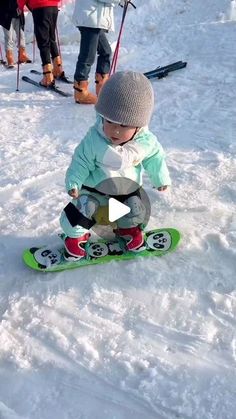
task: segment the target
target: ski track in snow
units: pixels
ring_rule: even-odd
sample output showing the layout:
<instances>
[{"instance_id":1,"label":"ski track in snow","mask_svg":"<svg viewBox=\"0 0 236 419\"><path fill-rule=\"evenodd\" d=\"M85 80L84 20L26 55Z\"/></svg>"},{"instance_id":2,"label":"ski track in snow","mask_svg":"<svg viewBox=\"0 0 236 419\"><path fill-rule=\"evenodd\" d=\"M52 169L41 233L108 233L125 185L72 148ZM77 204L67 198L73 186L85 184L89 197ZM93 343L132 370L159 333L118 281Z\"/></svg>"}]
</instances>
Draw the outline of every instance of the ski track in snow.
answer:
<instances>
[{"instance_id":1,"label":"ski track in snow","mask_svg":"<svg viewBox=\"0 0 236 419\"><path fill-rule=\"evenodd\" d=\"M0 419L127 419L131 416L137 419L235 419L236 399L235 369L236 357L236 302L235 283L236 261L236 151L235 141L236 121L235 80L236 2L227 0L150 0L127 13L119 59L119 68L144 71L182 59L188 61L187 68L170 74L165 80L153 81L156 103L151 128L158 136L166 151L173 184L171 190L162 194L153 189L145 175L144 184L153 206L149 227L169 226L179 229L183 235L181 245L177 251L165 258L137 260L83 268L73 271L44 275L28 270L21 261L23 248L53 242L59 230L59 215L68 200L64 187L64 177L74 149L95 119L93 107L76 106L71 98L61 98L54 93L37 89L21 80L20 92L16 92L16 72L0 68L0 180L0 223L1 227L0 264ZM69 20L73 9L73 0L63 7L59 17L59 29L66 73L72 77L78 51L78 33ZM36 65L22 66L20 75L29 74L29 68L39 69L40 61L38 55ZM26 21L28 43L32 40L32 21L28 14ZM109 36L114 49L117 32ZM71 86L61 85L65 91L71 91ZM118 29L120 15L119 9L116 15Z\"/></svg>"}]
</instances>

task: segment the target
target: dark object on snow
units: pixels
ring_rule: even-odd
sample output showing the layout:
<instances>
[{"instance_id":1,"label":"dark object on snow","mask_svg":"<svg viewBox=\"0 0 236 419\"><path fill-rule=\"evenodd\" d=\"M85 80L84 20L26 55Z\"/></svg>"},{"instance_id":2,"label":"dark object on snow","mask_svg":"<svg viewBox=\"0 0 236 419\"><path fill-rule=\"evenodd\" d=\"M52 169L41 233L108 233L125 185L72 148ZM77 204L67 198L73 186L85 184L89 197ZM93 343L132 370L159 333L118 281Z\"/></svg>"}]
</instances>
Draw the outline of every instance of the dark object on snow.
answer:
<instances>
[{"instance_id":1,"label":"dark object on snow","mask_svg":"<svg viewBox=\"0 0 236 419\"><path fill-rule=\"evenodd\" d=\"M40 88L50 90L59 94L62 96L67 97L71 97L71 94L63 91L58 87L54 85L46 86L45 86L34 80L26 76L22 76L22 80L35 86Z\"/></svg>"},{"instance_id":2,"label":"dark object on snow","mask_svg":"<svg viewBox=\"0 0 236 419\"><path fill-rule=\"evenodd\" d=\"M74 82L74 81L69 79L69 78L64 75L66 74L63 74L57 78L57 81L61 81L68 84L73 84ZM40 71L38 71L33 69L29 71L33 74L39 75L44 74Z\"/></svg>"},{"instance_id":3,"label":"dark object on snow","mask_svg":"<svg viewBox=\"0 0 236 419\"><path fill-rule=\"evenodd\" d=\"M167 76L169 72L175 71L186 67L187 66L187 62L179 61L162 67L158 67L152 71L146 72L144 74L148 79L157 78L159 79Z\"/></svg>"}]
</instances>

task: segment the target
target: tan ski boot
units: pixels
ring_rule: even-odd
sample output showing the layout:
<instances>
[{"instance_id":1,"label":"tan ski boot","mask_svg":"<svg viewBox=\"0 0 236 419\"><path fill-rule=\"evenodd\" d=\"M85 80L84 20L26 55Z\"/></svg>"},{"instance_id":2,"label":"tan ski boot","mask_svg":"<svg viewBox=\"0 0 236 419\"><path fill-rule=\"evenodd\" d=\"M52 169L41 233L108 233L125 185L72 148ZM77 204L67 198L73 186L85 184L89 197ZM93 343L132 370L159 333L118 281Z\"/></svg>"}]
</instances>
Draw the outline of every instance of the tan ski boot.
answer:
<instances>
[{"instance_id":1,"label":"tan ski boot","mask_svg":"<svg viewBox=\"0 0 236 419\"><path fill-rule=\"evenodd\" d=\"M74 94L75 102L81 104L96 104L97 100L97 96L90 92L89 93L88 86L88 82L87 80L83 80L85 81L74 82Z\"/></svg>"},{"instance_id":2,"label":"tan ski boot","mask_svg":"<svg viewBox=\"0 0 236 419\"><path fill-rule=\"evenodd\" d=\"M19 56L19 63L32 63L32 62L27 55L26 51L24 47L20 47Z\"/></svg>"},{"instance_id":3,"label":"tan ski boot","mask_svg":"<svg viewBox=\"0 0 236 419\"><path fill-rule=\"evenodd\" d=\"M95 77L96 91L96 93L97 97L102 87L109 78L109 74L104 74L96 73Z\"/></svg>"},{"instance_id":4,"label":"tan ski boot","mask_svg":"<svg viewBox=\"0 0 236 419\"><path fill-rule=\"evenodd\" d=\"M55 79L65 76L62 66L62 61L60 56L58 56L53 59L53 75Z\"/></svg>"},{"instance_id":5,"label":"tan ski boot","mask_svg":"<svg viewBox=\"0 0 236 419\"><path fill-rule=\"evenodd\" d=\"M6 52L7 66L10 68L14 67L14 60L13 51L11 50L7 50Z\"/></svg>"},{"instance_id":6,"label":"tan ski boot","mask_svg":"<svg viewBox=\"0 0 236 419\"><path fill-rule=\"evenodd\" d=\"M54 84L54 79L52 71L52 64L47 64L43 66L43 78L40 82L41 85L47 87Z\"/></svg>"}]
</instances>

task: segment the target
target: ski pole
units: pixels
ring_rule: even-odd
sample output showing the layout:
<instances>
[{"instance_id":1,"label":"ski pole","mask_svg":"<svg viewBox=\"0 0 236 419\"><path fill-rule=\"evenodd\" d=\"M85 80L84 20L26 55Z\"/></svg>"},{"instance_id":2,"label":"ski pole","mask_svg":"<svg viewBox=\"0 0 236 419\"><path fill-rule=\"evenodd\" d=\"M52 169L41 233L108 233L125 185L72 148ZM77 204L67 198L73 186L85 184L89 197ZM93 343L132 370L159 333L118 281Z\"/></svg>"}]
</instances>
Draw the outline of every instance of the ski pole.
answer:
<instances>
[{"instance_id":1,"label":"ski pole","mask_svg":"<svg viewBox=\"0 0 236 419\"><path fill-rule=\"evenodd\" d=\"M120 43L121 37L123 31L124 23L126 15L128 9L128 5L131 4L135 9L136 7L130 0L126 0L123 7L123 10L121 23L116 46L113 57L109 74L109 76L115 72L117 64L119 51L120 47Z\"/></svg>"},{"instance_id":2,"label":"ski pole","mask_svg":"<svg viewBox=\"0 0 236 419\"><path fill-rule=\"evenodd\" d=\"M55 28L56 34L56 40L58 47L59 56L61 57L61 49L59 35L58 31L58 27L57 24Z\"/></svg>"},{"instance_id":3,"label":"ski pole","mask_svg":"<svg viewBox=\"0 0 236 419\"><path fill-rule=\"evenodd\" d=\"M120 46L120 41L123 30L124 23L127 11L128 5L128 4L129 3L125 2L123 10L121 23L118 36L116 45L113 57L109 74L109 76L115 73L116 68L118 59L118 55Z\"/></svg>"},{"instance_id":4,"label":"ski pole","mask_svg":"<svg viewBox=\"0 0 236 419\"><path fill-rule=\"evenodd\" d=\"M34 34L32 43L33 49L33 63L35 63L36 57L36 39Z\"/></svg>"},{"instance_id":5,"label":"ski pole","mask_svg":"<svg viewBox=\"0 0 236 419\"><path fill-rule=\"evenodd\" d=\"M3 56L1 44L0 45L0 62L1 64L5 64L6 62L3 58Z\"/></svg>"},{"instance_id":6,"label":"ski pole","mask_svg":"<svg viewBox=\"0 0 236 419\"><path fill-rule=\"evenodd\" d=\"M20 62L20 48L21 32L21 21L19 17L19 22L18 39L18 52L17 69L17 83L16 90L18 93L19 89L19 78Z\"/></svg>"}]
</instances>

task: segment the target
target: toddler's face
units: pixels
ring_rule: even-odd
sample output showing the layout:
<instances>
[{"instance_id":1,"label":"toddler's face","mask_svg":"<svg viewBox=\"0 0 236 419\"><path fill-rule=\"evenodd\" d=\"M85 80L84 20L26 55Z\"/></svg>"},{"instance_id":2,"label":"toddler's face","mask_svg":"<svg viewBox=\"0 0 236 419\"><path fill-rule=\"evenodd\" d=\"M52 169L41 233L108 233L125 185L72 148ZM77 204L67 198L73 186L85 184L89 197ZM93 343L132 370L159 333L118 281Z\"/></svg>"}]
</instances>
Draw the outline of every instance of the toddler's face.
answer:
<instances>
[{"instance_id":1,"label":"toddler's face","mask_svg":"<svg viewBox=\"0 0 236 419\"><path fill-rule=\"evenodd\" d=\"M122 125L117 124L108 120L104 119L103 125L103 129L105 134L110 140L112 143L117 145L122 144L131 140L134 135L135 135L137 131L137 127L130 127Z\"/></svg>"}]
</instances>

